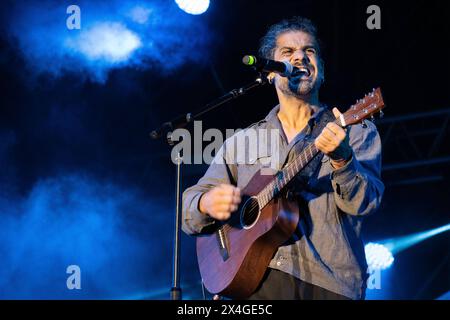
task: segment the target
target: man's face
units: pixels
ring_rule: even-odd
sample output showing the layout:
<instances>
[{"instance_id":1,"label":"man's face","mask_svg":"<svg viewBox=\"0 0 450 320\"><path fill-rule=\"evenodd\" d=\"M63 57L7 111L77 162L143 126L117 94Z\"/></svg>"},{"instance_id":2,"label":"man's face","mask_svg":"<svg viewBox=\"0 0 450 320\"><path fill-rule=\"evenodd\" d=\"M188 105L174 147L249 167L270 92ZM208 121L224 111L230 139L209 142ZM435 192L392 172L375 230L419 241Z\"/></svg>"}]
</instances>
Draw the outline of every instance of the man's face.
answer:
<instances>
[{"instance_id":1,"label":"man's face","mask_svg":"<svg viewBox=\"0 0 450 320\"><path fill-rule=\"evenodd\" d=\"M323 80L323 67L318 54L318 47L314 37L309 34L302 31L289 31L279 35L277 39L277 45L274 54L274 60L281 61L286 61L300 69L306 71L288 78L275 75L275 85L283 94L302 98L318 91Z\"/></svg>"}]
</instances>

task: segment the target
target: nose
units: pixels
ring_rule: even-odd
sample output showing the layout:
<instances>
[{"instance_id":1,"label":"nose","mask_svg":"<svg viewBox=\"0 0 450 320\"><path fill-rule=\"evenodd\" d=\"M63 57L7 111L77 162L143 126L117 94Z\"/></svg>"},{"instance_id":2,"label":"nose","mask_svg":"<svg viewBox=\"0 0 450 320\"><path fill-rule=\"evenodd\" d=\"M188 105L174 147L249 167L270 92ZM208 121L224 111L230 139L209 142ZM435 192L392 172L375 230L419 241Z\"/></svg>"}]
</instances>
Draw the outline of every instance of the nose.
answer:
<instances>
[{"instance_id":1,"label":"nose","mask_svg":"<svg viewBox=\"0 0 450 320\"><path fill-rule=\"evenodd\" d=\"M291 63L294 64L303 64L307 62L309 62L309 60L306 54L303 50L299 49L301 50L296 50L291 57Z\"/></svg>"}]
</instances>

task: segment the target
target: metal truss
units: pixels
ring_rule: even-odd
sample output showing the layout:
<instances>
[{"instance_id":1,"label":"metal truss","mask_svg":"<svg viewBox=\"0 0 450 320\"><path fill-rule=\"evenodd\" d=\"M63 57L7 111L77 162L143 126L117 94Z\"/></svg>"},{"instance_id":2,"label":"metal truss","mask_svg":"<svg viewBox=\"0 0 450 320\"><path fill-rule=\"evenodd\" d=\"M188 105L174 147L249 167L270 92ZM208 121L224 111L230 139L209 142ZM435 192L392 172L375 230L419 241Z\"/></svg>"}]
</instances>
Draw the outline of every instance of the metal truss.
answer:
<instances>
[{"instance_id":1,"label":"metal truss","mask_svg":"<svg viewBox=\"0 0 450 320\"><path fill-rule=\"evenodd\" d=\"M440 181L446 179L450 170L450 109L442 109L433 111L386 118L380 120L376 123L382 140L383 152L383 175L388 184L393 185L402 185L436 181Z\"/></svg>"}]
</instances>

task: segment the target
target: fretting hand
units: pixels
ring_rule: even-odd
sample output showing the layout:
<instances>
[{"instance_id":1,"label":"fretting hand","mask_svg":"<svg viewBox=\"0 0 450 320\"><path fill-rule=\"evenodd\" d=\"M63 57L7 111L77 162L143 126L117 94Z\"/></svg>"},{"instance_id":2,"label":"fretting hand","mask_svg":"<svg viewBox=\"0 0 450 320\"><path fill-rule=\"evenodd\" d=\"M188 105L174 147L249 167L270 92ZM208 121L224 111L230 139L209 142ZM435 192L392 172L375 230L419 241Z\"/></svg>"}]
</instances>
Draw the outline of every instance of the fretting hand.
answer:
<instances>
[{"instance_id":1,"label":"fretting hand","mask_svg":"<svg viewBox=\"0 0 450 320\"><path fill-rule=\"evenodd\" d=\"M352 155L352 150L349 144L349 138L346 131L338 125L332 122L329 122L318 137L316 138L315 143L316 147L326 155L330 157L332 165L334 169L338 169L344 166L350 159ZM336 118L339 118L341 114L337 108L333 108L333 113Z\"/></svg>"}]
</instances>

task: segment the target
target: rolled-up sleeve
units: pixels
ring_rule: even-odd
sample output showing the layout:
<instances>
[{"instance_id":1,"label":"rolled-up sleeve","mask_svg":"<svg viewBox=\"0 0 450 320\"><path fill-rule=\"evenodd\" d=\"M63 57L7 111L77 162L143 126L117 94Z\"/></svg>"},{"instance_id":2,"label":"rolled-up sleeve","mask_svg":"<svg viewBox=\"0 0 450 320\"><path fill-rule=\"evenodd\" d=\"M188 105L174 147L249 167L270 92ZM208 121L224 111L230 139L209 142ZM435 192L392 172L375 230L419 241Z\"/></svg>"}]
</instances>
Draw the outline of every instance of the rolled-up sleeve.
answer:
<instances>
[{"instance_id":1,"label":"rolled-up sleeve","mask_svg":"<svg viewBox=\"0 0 450 320\"><path fill-rule=\"evenodd\" d=\"M349 132L350 144L353 150L353 155L350 161L343 167L332 172L332 184L334 191L334 196L337 207L342 211L351 215L367 215L376 211L380 205L384 189L384 185L381 180L381 141L377 129L373 123L368 122L366 129L359 125L352 126Z\"/></svg>"},{"instance_id":2,"label":"rolled-up sleeve","mask_svg":"<svg viewBox=\"0 0 450 320\"><path fill-rule=\"evenodd\" d=\"M236 185L236 166L227 156L222 146L203 177L199 180L197 184L185 190L183 194L182 227L183 231L187 234L192 235L196 235L201 234L206 227L212 226L215 222L215 220L209 216L200 212L199 207L199 201L202 195L214 187L221 184L231 184Z\"/></svg>"}]
</instances>

